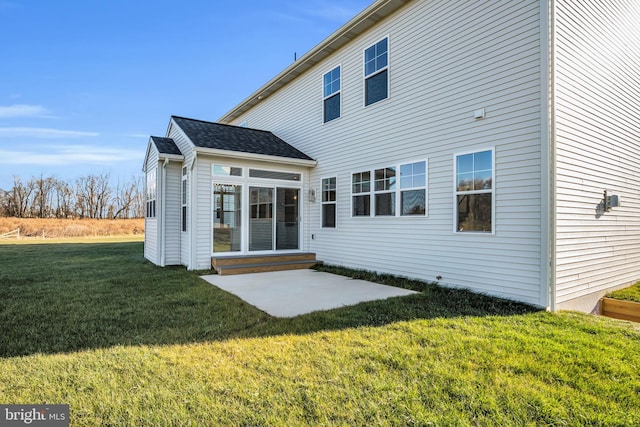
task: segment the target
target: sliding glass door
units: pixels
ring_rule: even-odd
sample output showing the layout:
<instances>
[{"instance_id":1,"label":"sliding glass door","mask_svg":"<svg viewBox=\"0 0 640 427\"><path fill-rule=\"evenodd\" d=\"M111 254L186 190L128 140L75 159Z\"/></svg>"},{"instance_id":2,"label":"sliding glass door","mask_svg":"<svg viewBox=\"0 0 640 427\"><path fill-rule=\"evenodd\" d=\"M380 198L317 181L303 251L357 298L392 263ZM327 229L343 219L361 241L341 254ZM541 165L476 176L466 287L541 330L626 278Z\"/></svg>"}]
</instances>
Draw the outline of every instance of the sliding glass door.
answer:
<instances>
[{"instance_id":1,"label":"sliding glass door","mask_svg":"<svg viewBox=\"0 0 640 427\"><path fill-rule=\"evenodd\" d=\"M262 187L250 187L249 192L249 251L295 250L299 248L299 189Z\"/></svg>"},{"instance_id":2,"label":"sliding glass door","mask_svg":"<svg viewBox=\"0 0 640 427\"><path fill-rule=\"evenodd\" d=\"M294 250L299 248L299 205L298 201L299 197L299 190L290 188L277 188L276 207L276 250Z\"/></svg>"},{"instance_id":3,"label":"sliding glass door","mask_svg":"<svg viewBox=\"0 0 640 427\"><path fill-rule=\"evenodd\" d=\"M274 192L272 188L258 187L250 187L249 198L249 251L258 251L273 250L273 200Z\"/></svg>"}]
</instances>

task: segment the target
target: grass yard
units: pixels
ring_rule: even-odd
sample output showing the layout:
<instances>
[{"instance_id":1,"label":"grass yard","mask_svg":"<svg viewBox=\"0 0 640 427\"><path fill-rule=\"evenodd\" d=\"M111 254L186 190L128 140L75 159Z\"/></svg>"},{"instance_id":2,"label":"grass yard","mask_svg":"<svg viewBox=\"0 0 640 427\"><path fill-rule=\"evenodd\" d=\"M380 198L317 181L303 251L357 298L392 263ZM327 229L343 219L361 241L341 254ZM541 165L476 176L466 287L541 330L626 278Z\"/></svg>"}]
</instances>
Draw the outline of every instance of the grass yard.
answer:
<instances>
[{"instance_id":1,"label":"grass yard","mask_svg":"<svg viewBox=\"0 0 640 427\"><path fill-rule=\"evenodd\" d=\"M636 302L640 303L640 282L638 282L632 286L616 291L607 294L606 296L610 298L629 301Z\"/></svg>"},{"instance_id":2,"label":"grass yard","mask_svg":"<svg viewBox=\"0 0 640 427\"><path fill-rule=\"evenodd\" d=\"M156 426L183 425L350 425L576 425L628 426L640 424L640 330L637 324L574 313L545 313L520 304L383 276L374 279L422 290L418 295L369 303L287 319L274 319L198 278L198 273L178 268L158 268L143 260L141 242L0 244L0 403L69 403L71 408L71 425Z\"/></svg>"}]
</instances>

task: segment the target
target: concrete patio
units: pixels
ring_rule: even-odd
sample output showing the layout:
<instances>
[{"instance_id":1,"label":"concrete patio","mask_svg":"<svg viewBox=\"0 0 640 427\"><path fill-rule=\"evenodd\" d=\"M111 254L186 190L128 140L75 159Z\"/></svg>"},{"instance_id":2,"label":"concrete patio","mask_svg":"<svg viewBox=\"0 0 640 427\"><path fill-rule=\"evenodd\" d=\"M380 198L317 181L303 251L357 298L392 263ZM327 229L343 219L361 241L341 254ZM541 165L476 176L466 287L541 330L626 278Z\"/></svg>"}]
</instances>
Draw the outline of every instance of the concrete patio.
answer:
<instances>
[{"instance_id":1,"label":"concrete patio","mask_svg":"<svg viewBox=\"0 0 640 427\"><path fill-rule=\"evenodd\" d=\"M417 292L400 288L378 284L362 280L358 280L329 273L307 269L303 270L280 271L228 276L212 275L200 276L206 281L220 288L241 298L250 304L274 317L292 317L316 311L333 309L365 302L415 294Z\"/></svg>"}]
</instances>

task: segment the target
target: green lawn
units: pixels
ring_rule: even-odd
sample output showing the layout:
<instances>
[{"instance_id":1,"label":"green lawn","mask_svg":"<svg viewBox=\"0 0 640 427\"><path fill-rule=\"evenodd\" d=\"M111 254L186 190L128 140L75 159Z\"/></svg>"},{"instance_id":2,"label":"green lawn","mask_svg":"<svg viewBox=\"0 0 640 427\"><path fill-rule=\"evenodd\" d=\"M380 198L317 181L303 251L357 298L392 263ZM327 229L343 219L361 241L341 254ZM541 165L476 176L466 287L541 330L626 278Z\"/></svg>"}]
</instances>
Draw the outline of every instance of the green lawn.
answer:
<instances>
[{"instance_id":1,"label":"green lawn","mask_svg":"<svg viewBox=\"0 0 640 427\"><path fill-rule=\"evenodd\" d=\"M71 407L71 425L161 426L168 425L359 425L603 425L640 425L640 329L637 324L573 313L550 314L524 305L384 276L375 279L421 290L421 294L285 319L274 319L180 268L158 268L143 260L141 242L45 244L0 244L0 403L68 403Z\"/></svg>"},{"instance_id":2,"label":"green lawn","mask_svg":"<svg viewBox=\"0 0 640 427\"><path fill-rule=\"evenodd\" d=\"M640 282L638 282L632 286L616 291L607 294L606 296L610 298L631 301L640 303Z\"/></svg>"}]
</instances>

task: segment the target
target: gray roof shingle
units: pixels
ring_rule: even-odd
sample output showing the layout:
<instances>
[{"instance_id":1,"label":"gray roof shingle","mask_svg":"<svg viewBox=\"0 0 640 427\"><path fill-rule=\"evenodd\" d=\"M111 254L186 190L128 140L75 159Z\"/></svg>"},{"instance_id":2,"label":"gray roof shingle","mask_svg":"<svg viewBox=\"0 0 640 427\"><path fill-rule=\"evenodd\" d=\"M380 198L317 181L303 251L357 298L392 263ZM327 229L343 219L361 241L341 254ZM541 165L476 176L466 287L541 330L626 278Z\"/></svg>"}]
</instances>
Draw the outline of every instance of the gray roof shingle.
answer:
<instances>
[{"instance_id":1,"label":"gray roof shingle","mask_svg":"<svg viewBox=\"0 0 640 427\"><path fill-rule=\"evenodd\" d=\"M175 116L171 117L189 138L196 147L224 150L247 153L281 157L306 160L313 160L313 159L268 131L254 129L198 120Z\"/></svg>"},{"instance_id":2,"label":"gray roof shingle","mask_svg":"<svg viewBox=\"0 0 640 427\"><path fill-rule=\"evenodd\" d=\"M173 140L174 139L161 137L151 136L151 139L157 149L161 154L182 155L181 151L179 149Z\"/></svg>"}]
</instances>

